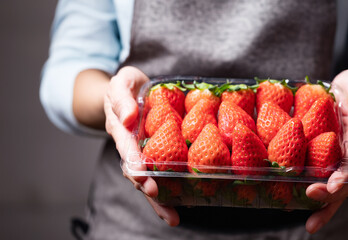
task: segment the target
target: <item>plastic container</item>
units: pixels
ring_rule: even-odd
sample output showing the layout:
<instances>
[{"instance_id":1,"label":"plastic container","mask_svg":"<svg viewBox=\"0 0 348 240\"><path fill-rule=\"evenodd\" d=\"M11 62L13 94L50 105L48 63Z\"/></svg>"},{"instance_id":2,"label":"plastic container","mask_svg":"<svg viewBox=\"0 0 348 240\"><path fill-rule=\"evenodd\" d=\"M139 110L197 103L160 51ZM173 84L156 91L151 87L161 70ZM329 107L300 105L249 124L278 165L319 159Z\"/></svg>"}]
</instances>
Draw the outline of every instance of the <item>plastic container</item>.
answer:
<instances>
[{"instance_id":1,"label":"plastic container","mask_svg":"<svg viewBox=\"0 0 348 240\"><path fill-rule=\"evenodd\" d=\"M250 79L234 79L187 77L176 76L172 77L159 77L153 79L142 87L138 95L137 99L139 110L138 120L132 132L132 138L125 141L126 147L129 149L127 157L121 161L121 166L124 172L130 176L152 176L157 183L159 191L156 201L161 204L171 206L213 206L259 208L302 209L317 209L322 207L323 203L313 201L308 198L305 193L306 187L313 183L320 182L326 183L329 178L319 178L308 176L308 172L319 169L312 167L304 167L300 176L293 176L290 174L295 168L287 168L283 169L271 167L267 167L260 169L251 169L256 170L266 171L267 175L253 175L247 176L234 174L235 167L216 167L227 171L223 173L208 174L199 172L195 173L185 172L157 171L151 171L145 166L150 164L141 152L142 148L140 144L145 138L144 127L145 120L148 109L146 101L150 89L158 83L164 83L182 81L190 85L193 81L222 85L227 82L234 84L239 84L254 85L257 81ZM336 102L335 107L341 128L339 137L343 155L346 156L347 142L343 142L343 136L344 128L341 113L342 102ZM348 158L344 157L341 161L341 165L331 167L325 170L334 171L348 171ZM306 83L304 80L287 80L289 85L293 87L298 87ZM343 92L336 88L331 90L336 97ZM270 196L281 195L282 199L276 200ZM171 164L187 164L182 162L175 163L171 162ZM324 85L329 86L329 83L324 81Z\"/></svg>"}]
</instances>

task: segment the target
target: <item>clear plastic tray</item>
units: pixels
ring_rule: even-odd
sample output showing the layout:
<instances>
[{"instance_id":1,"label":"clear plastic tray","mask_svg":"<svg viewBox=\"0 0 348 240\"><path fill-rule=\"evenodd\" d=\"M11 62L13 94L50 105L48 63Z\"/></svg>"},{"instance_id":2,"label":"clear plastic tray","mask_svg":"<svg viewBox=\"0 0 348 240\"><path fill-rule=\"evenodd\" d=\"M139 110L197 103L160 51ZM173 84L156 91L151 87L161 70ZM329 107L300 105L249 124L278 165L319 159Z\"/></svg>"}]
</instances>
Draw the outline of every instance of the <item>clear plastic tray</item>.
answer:
<instances>
[{"instance_id":1,"label":"clear plastic tray","mask_svg":"<svg viewBox=\"0 0 348 240\"><path fill-rule=\"evenodd\" d=\"M144 124L147 112L147 97L151 88L157 84L182 81L190 85L194 81L221 85L227 83L252 85L257 84L255 80L249 79L203 78L199 77L165 76L152 79L142 87L137 97L139 112L138 118L132 133L132 139L125 139L125 147L133 146L137 144L139 150L135 151L128 150L127 158L121 161L121 166L124 172L130 176L146 176L153 177L157 184L159 189L159 193L156 199L160 204L172 206L214 206L237 207L262 208L301 209L317 209L321 207L323 203L313 201L306 197L305 190L311 183L320 182L326 183L329 178L319 178L308 176L308 172L319 169L312 167L305 167L301 168L302 172L299 176L291 176L291 172L297 169L293 168L273 168L275 167L253 168L249 170L265 171L266 175L237 175L233 173L239 167L217 167L215 168L225 170L224 173L217 173L211 174L198 172L192 173L188 172L156 171L152 171L146 168L149 163L141 152L142 148L139 143L145 139ZM283 184L282 189L286 189L291 195L291 202L285 202L272 200L269 195L276 184ZM343 135L344 129L341 112L342 102L335 102L335 108L341 128L339 136L340 144L343 152L346 157L347 142L343 142ZM344 157L339 166L332 166L324 170L335 171L348 171L348 158ZM298 87L306 83L304 80L287 80L288 84L293 87ZM343 92L336 88L331 90L336 97ZM175 164L182 165L187 163L177 162L170 162L171 165ZM324 85L329 86L328 82L323 81ZM256 113L253 119L256 120ZM199 166L200 169L206 166ZM242 199L240 196L246 196Z\"/></svg>"}]
</instances>

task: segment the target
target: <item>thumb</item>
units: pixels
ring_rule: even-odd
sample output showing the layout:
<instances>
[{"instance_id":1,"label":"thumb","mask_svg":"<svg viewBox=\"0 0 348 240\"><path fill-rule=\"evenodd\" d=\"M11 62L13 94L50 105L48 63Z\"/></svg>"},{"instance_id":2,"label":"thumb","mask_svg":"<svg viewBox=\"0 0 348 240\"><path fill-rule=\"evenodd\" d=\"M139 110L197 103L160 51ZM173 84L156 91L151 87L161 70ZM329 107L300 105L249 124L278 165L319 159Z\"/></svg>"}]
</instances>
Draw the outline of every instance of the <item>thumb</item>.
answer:
<instances>
[{"instance_id":1,"label":"thumb","mask_svg":"<svg viewBox=\"0 0 348 240\"><path fill-rule=\"evenodd\" d=\"M110 99L112 103L112 108L114 112L117 116L122 124L126 127L130 127L137 117L138 113L138 106L135 99L142 85L148 81L149 81L148 77L138 69L133 67L124 67L111 79L110 86L108 93Z\"/></svg>"}]
</instances>

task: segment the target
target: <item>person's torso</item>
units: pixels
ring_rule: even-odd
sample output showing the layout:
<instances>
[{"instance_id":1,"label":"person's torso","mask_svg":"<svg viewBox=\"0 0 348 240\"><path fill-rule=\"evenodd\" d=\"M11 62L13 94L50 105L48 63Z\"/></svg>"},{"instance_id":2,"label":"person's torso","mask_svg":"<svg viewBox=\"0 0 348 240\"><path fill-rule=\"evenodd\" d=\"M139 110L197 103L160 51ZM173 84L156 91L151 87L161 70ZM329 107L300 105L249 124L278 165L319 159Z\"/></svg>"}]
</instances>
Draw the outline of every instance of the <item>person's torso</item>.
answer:
<instances>
[{"instance_id":1,"label":"person's torso","mask_svg":"<svg viewBox=\"0 0 348 240\"><path fill-rule=\"evenodd\" d=\"M256 76L260 77L287 78L298 79L308 75L313 78L329 79L330 75L336 20L336 1L328 0L294 0L290 1L272 0L262 0L258 1L242 0L209 1L189 0L135 0L134 4L129 54L121 66L130 65L138 67L149 76L164 75L192 75L222 77L252 78Z\"/></svg>"}]
</instances>

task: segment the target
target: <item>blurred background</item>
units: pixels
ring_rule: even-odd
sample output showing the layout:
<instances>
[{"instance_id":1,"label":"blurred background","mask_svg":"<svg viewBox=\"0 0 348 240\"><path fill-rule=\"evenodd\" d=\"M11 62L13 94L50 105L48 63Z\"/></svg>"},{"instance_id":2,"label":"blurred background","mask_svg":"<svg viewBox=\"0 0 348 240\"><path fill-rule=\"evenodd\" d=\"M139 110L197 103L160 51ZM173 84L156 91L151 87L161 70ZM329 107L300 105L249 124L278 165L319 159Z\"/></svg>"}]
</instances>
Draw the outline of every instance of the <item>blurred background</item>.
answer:
<instances>
[{"instance_id":1,"label":"blurred background","mask_svg":"<svg viewBox=\"0 0 348 240\"><path fill-rule=\"evenodd\" d=\"M0 197L0 239L73 239L70 234L70 217L75 216L83 216L89 185L93 175L94 167L102 146L102 139L92 139L69 135L61 132L52 125L47 118L40 104L39 97L40 74L41 68L48 55L50 25L54 16L57 0L33 0L29 1L11 0L0 0L0 77L2 84L0 88ZM348 0L339 0L338 12L339 16L335 53L336 64L333 68L334 73L348 67L346 36L348 19Z\"/></svg>"}]
</instances>

